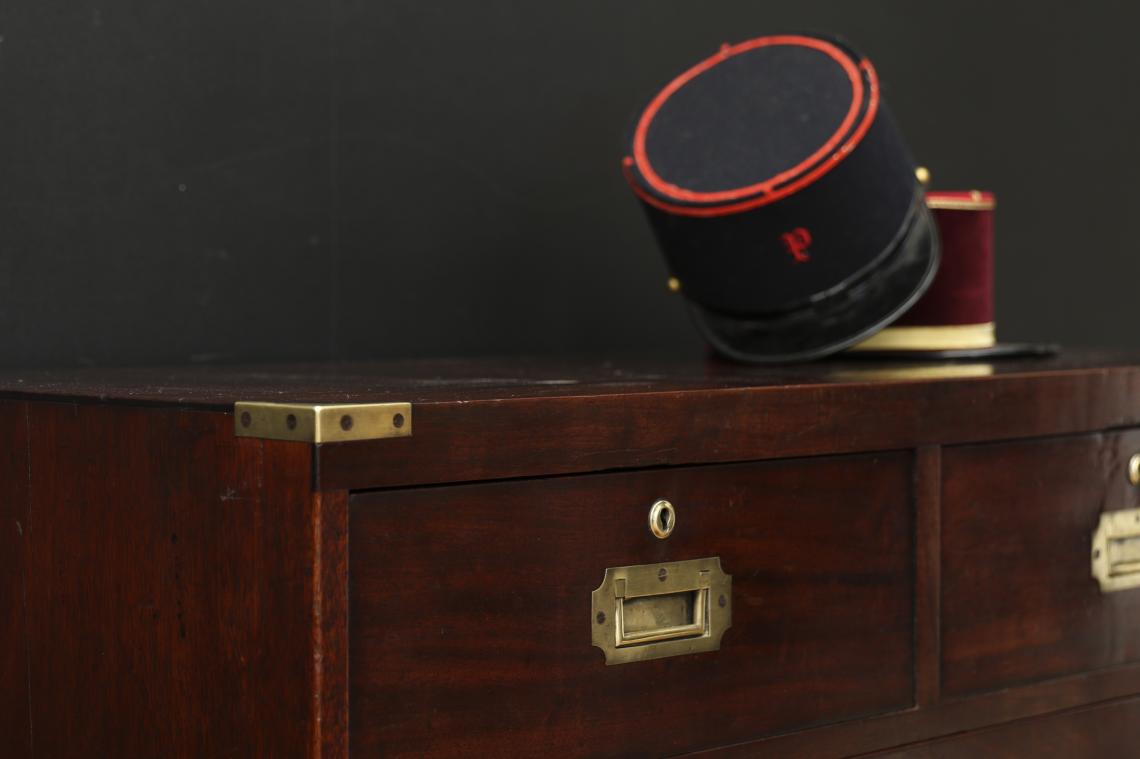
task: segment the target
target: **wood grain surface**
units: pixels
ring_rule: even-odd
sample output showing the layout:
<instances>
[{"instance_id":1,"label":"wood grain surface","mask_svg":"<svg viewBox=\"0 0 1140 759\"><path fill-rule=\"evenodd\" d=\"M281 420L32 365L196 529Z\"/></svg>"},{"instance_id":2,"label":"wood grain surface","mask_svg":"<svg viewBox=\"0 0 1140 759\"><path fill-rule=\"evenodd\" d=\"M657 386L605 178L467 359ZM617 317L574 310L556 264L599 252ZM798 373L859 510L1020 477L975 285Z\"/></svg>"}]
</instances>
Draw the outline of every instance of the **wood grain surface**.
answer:
<instances>
[{"instance_id":1,"label":"wood grain surface","mask_svg":"<svg viewBox=\"0 0 1140 759\"><path fill-rule=\"evenodd\" d=\"M654 359L595 360L513 359L470 361L427 361L246 367L199 367L0 372L0 397L213 409L229 413L237 400L331 403L405 401L413 403L414 435L407 438L322 445L318 448L315 475L318 489L332 491L538 476L657 466L714 463L1070 434L1140 424L1140 358L1124 353L1072 350L1051 358L939 364L844 359L781 367L744 367L713 361Z\"/></svg>"},{"instance_id":2,"label":"wood grain surface","mask_svg":"<svg viewBox=\"0 0 1140 759\"><path fill-rule=\"evenodd\" d=\"M1069 759L1103 757L1126 757L1136 755L1136 747L1140 742L1140 698L1129 698L1117 701L1009 723L959 736L944 739L902 749L872 754L878 759L974 759L979 756L988 759Z\"/></svg>"},{"instance_id":3,"label":"wood grain surface","mask_svg":"<svg viewBox=\"0 0 1140 759\"><path fill-rule=\"evenodd\" d=\"M736 742L794 728L902 709L913 703L913 571L912 458L902 453L549 479L357 495L351 500L350 619L351 746L354 754L396 756L531 755L660 756ZM717 555L733 578L733 623L718 652L611 666L591 643L590 597L608 567L698 558ZM652 536L646 524L649 505L665 497L677 507L677 530L665 541Z\"/></svg>"},{"instance_id":4,"label":"wood grain surface","mask_svg":"<svg viewBox=\"0 0 1140 759\"><path fill-rule=\"evenodd\" d=\"M4 756L294 756L338 758L355 755L658 756L700 751L714 756L836 757L892 750L947 757L1131 748L1132 697L1140 692L1140 591L1103 595L1089 573L1089 540L1102 510L1140 508L1140 492L1124 476L1128 458L1139 449L1140 363L1128 355L1072 352L1051 360L919 367L839 361L776 369L749 369L708 362L502 361L0 373L0 731ZM608 667L590 640L590 595L608 567L713 556L734 576L734 622L719 652ZM314 401L411 400L416 433L410 438L320 446L234 437L231 402L240 399ZM644 521L650 503L663 496L678 505L678 531L665 542L651 536Z\"/></svg>"},{"instance_id":5,"label":"wood grain surface","mask_svg":"<svg viewBox=\"0 0 1140 759\"><path fill-rule=\"evenodd\" d=\"M0 732L5 750L16 759L31 757L34 745L35 731L32 720L30 694L27 600L27 581L25 555L28 508L27 496L29 479L27 423L28 404L21 402L0 402L0 511Z\"/></svg>"},{"instance_id":6,"label":"wood grain surface","mask_svg":"<svg viewBox=\"0 0 1140 759\"><path fill-rule=\"evenodd\" d=\"M1140 432L1134 432L948 448L943 453L942 624L944 693L955 696L1140 660L1140 593L1130 591L1102 594L1090 570L1091 540L1102 511L1140 507L1140 491L1127 481L1127 459L1140 450Z\"/></svg>"},{"instance_id":7,"label":"wood grain surface","mask_svg":"<svg viewBox=\"0 0 1140 759\"><path fill-rule=\"evenodd\" d=\"M934 738L968 734L995 726L1136 695L1140 690L1140 666L1126 665L980 694L965 698L944 700L937 704L876 717L869 717L704 751L692 755L722 759L831 759L866 755L892 747L926 742ZM1119 756L1131 756L1130 733L1125 733L1121 740ZM948 751L944 756L973 758L987 754ZM1020 756L1035 757L1035 753L1027 752ZM1077 753L1069 755L1074 759L1085 756Z\"/></svg>"},{"instance_id":8,"label":"wood grain surface","mask_svg":"<svg viewBox=\"0 0 1140 759\"><path fill-rule=\"evenodd\" d=\"M309 446L235 438L227 416L209 413L69 404L27 403L28 459L21 473L26 484L22 544L25 556L27 655L21 678L22 704L31 710L16 738L34 729L34 756L320 756L317 717L323 708L314 661L313 504ZM21 404L4 404L5 438L18 440L25 421Z\"/></svg>"},{"instance_id":9,"label":"wood grain surface","mask_svg":"<svg viewBox=\"0 0 1140 759\"><path fill-rule=\"evenodd\" d=\"M1140 372L1099 370L1034 376L1002 375L986 378L731 388L539 399L523 398L478 403L413 405L415 434L408 438L320 446L317 477L323 489L365 488L557 474L627 468L765 459L1067 434L1140 423Z\"/></svg>"}]
</instances>

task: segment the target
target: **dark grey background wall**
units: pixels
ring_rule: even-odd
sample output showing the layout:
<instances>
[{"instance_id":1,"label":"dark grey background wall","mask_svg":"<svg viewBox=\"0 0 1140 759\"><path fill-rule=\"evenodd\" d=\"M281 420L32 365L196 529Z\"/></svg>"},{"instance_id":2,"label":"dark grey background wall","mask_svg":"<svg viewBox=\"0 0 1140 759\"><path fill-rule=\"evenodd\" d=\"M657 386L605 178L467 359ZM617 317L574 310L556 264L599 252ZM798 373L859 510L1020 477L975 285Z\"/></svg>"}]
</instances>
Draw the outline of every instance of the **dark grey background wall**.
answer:
<instances>
[{"instance_id":1,"label":"dark grey background wall","mask_svg":"<svg viewBox=\"0 0 1140 759\"><path fill-rule=\"evenodd\" d=\"M871 56L914 151L942 189L987 188L998 192L998 319L1003 338L1139 346L1135 292L1140 273L1132 222L1140 201L1135 12L1129 3L795 0L785 2L300 0L6 0L0 9L0 364L12 366L642 350L691 350L698 344L678 301L664 293L665 273L643 219L617 172L625 130L636 106L664 82L723 43L773 31L808 28L841 32Z\"/></svg>"}]
</instances>

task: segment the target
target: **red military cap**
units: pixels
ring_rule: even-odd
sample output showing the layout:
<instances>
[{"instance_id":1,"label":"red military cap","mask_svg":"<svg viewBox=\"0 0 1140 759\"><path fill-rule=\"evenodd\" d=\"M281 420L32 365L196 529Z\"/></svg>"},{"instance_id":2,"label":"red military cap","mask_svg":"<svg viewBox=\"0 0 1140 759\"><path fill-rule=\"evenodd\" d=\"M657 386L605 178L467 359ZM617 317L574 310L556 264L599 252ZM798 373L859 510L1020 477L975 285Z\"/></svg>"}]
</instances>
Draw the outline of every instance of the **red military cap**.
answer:
<instances>
[{"instance_id":1,"label":"red military cap","mask_svg":"<svg viewBox=\"0 0 1140 759\"><path fill-rule=\"evenodd\" d=\"M994 219L996 203L993 192L972 191L928 191L925 202L935 218L942 244L942 260L935 279L922 298L896 321L870 338L853 347L852 351L864 355L919 358L970 358L1047 353L1056 349L1047 345L1000 343L996 341L994 311Z\"/></svg>"}]
</instances>

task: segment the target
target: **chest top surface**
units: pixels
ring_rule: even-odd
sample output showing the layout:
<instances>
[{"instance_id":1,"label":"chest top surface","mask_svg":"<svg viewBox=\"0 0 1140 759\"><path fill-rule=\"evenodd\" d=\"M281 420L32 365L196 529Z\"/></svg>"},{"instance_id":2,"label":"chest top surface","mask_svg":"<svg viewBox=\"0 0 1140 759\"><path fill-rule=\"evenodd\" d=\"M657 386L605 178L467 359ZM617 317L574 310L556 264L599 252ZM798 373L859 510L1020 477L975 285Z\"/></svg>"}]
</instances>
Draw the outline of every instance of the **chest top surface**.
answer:
<instances>
[{"instance_id":1,"label":"chest top surface","mask_svg":"<svg viewBox=\"0 0 1140 759\"><path fill-rule=\"evenodd\" d=\"M902 384L941 385L1017 379L1027 382L1060 375L1099 375L1140 371L1140 353L1068 349L1054 357L959 362L883 361L844 358L796 365L749 367L695 357L575 358L536 357L244 365L202 365L100 368L0 370L0 398L82 401L229 410L239 401L255 401L324 404L395 402L430 404L529 399L559 399L664 393L752 392L775 391L810 394L822 387L835 391Z\"/></svg>"},{"instance_id":2,"label":"chest top surface","mask_svg":"<svg viewBox=\"0 0 1140 759\"><path fill-rule=\"evenodd\" d=\"M961 363L884 362L846 359L782 367L746 367L693 358L604 360L547 358L15 371L0 372L0 402L59 402L233 416L219 423L241 425L235 403L306 405L317 416L347 404L396 404L411 414L399 437L345 441L317 436L301 443L314 445L315 488L358 489L583 473L609 470L855 453L1093 432L1140 425L1140 355L1071 349L1051 358Z\"/></svg>"}]
</instances>

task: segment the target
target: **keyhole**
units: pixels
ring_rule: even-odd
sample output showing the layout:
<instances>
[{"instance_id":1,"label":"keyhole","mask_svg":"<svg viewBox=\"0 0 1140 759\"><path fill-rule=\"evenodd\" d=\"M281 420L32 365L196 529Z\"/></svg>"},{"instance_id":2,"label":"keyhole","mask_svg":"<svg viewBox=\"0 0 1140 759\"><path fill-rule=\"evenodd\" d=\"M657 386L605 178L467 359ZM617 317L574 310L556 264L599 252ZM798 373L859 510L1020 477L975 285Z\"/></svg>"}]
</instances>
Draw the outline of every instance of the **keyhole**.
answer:
<instances>
[{"instance_id":1,"label":"keyhole","mask_svg":"<svg viewBox=\"0 0 1140 759\"><path fill-rule=\"evenodd\" d=\"M652 505L649 515L649 528L653 535L660 539L666 539L674 529L676 520L675 509L669 501L659 500Z\"/></svg>"}]
</instances>

